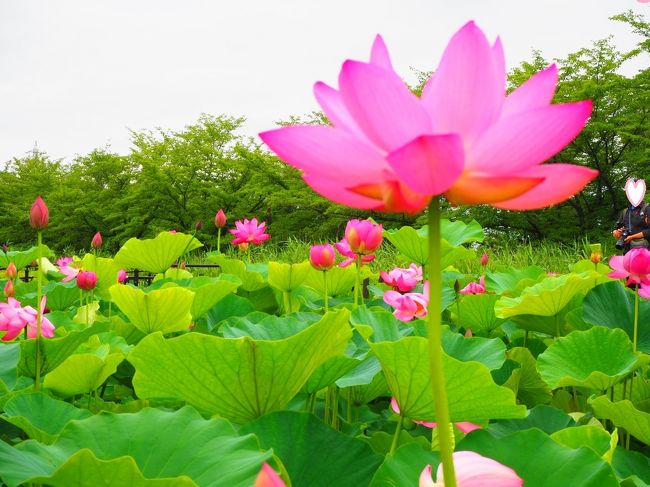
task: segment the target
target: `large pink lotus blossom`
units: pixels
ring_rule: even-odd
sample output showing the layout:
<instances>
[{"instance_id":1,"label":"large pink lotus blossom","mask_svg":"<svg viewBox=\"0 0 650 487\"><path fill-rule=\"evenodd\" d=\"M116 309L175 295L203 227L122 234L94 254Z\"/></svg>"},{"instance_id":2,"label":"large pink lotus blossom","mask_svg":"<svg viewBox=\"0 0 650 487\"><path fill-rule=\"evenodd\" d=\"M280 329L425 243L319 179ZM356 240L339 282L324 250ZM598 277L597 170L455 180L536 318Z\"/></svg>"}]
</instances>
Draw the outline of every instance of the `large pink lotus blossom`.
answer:
<instances>
[{"instance_id":1,"label":"large pink lotus blossom","mask_svg":"<svg viewBox=\"0 0 650 487\"><path fill-rule=\"evenodd\" d=\"M423 293L410 293L402 294L396 291L388 291L384 292L383 297L384 302L395 308L393 313L395 317L402 321L407 322L415 318L421 318L427 315L427 308L429 301L429 284L427 280L424 285Z\"/></svg>"},{"instance_id":2,"label":"large pink lotus blossom","mask_svg":"<svg viewBox=\"0 0 650 487\"><path fill-rule=\"evenodd\" d=\"M318 81L314 88L315 97L333 126L293 125L261 133L260 137L284 162L303 171L303 178L315 191L335 202L358 208L380 211L418 213L426 206L432 196L442 194L454 204L489 204L504 209L527 210L541 208L561 202L579 191L599 173L583 166L560 163L542 164L569 144L582 129L591 113L591 100L556 105L552 103L557 81L557 69L554 65L537 73L510 94L506 95L506 67L501 40L491 44L474 22L469 22L452 37L437 68L426 84L420 98L413 94L393 68L386 46L380 36L375 39L369 62L345 61L340 72L338 90Z\"/></svg>"},{"instance_id":3,"label":"large pink lotus blossom","mask_svg":"<svg viewBox=\"0 0 650 487\"><path fill-rule=\"evenodd\" d=\"M486 292L485 280L485 276L481 276L478 283L473 281L469 283L463 288L458 292L461 294L482 294Z\"/></svg>"},{"instance_id":4,"label":"large pink lotus blossom","mask_svg":"<svg viewBox=\"0 0 650 487\"><path fill-rule=\"evenodd\" d=\"M609 265L614 271L609 273L608 276L614 278L627 278L626 284L637 284L650 285L650 250L643 248L636 248L629 251L623 256L614 256L610 258Z\"/></svg>"},{"instance_id":5,"label":"large pink lotus blossom","mask_svg":"<svg viewBox=\"0 0 650 487\"><path fill-rule=\"evenodd\" d=\"M402 292L408 292L415 288L419 282L423 280L422 273L422 268L413 263L407 268L399 268L397 267L388 272L382 271L380 272L380 276L383 282L392 287L394 290Z\"/></svg>"},{"instance_id":6,"label":"large pink lotus blossom","mask_svg":"<svg viewBox=\"0 0 650 487\"><path fill-rule=\"evenodd\" d=\"M31 306L22 307L19 301L10 297L6 303L0 301L0 331L6 331L1 341L9 341L17 337L26 326L27 328L27 338L36 338L37 332L37 311ZM48 319L42 316L41 321L41 335L50 338L54 336L55 327ZM42 315L45 310L46 298L44 295L40 306Z\"/></svg>"},{"instance_id":7,"label":"large pink lotus blossom","mask_svg":"<svg viewBox=\"0 0 650 487\"><path fill-rule=\"evenodd\" d=\"M345 238L339 242L335 244L336 249L339 253L348 258L338 263L339 267L346 267L354 263L357 258L357 254L351 250L350 246ZM372 261L375 259L375 255L361 255L361 265Z\"/></svg>"},{"instance_id":8,"label":"large pink lotus blossom","mask_svg":"<svg viewBox=\"0 0 650 487\"><path fill-rule=\"evenodd\" d=\"M461 431L466 434L477 429L481 429L480 426L470 422L457 422L453 424ZM414 423L419 424L431 429L437 427L437 422L428 422L416 420L413 420ZM392 397L390 402L392 410L397 414L400 414L400 410L399 406L395 397Z\"/></svg>"},{"instance_id":9,"label":"large pink lotus blossom","mask_svg":"<svg viewBox=\"0 0 650 487\"><path fill-rule=\"evenodd\" d=\"M270 235L265 233L266 222L261 222L259 225L256 218L250 220L244 219L243 223L240 219L234 223L237 228L229 230L235 237L231 243L234 245L238 245L244 243L260 244L264 241L270 238Z\"/></svg>"},{"instance_id":10,"label":"large pink lotus blossom","mask_svg":"<svg viewBox=\"0 0 650 487\"><path fill-rule=\"evenodd\" d=\"M266 463L265 462L262 466L253 486L254 487L285 487L285 483L275 471L275 470Z\"/></svg>"},{"instance_id":11,"label":"large pink lotus blossom","mask_svg":"<svg viewBox=\"0 0 650 487\"><path fill-rule=\"evenodd\" d=\"M484 457L475 452L467 451L453 452L453 461L456 473L456 477L457 487L522 487L523 481L514 470L499 463L492 459ZM431 475L431 466L427 465L421 473L419 480L419 487L444 487L442 464L438 466L436 477L439 481L433 482Z\"/></svg>"}]
</instances>

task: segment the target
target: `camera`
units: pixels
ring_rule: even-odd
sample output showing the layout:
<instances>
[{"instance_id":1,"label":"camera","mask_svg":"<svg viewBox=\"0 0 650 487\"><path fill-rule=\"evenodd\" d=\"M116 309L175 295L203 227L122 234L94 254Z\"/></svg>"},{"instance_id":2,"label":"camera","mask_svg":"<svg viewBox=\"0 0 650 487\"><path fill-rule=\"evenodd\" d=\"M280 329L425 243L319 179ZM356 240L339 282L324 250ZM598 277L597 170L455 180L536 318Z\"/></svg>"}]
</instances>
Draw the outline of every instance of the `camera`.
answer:
<instances>
[{"instance_id":1,"label":"camera","mask_svg":"<svg viewBox=\"0 0 650 487\"><path fill-rule=\"evenodd\" d=\"M620 250L624 249L625 245L625 238L629 235L627 231L628 230L623 230L623 231L620 238L616 241L615 245L616 249Z\"/></svg>"}]
</instances>

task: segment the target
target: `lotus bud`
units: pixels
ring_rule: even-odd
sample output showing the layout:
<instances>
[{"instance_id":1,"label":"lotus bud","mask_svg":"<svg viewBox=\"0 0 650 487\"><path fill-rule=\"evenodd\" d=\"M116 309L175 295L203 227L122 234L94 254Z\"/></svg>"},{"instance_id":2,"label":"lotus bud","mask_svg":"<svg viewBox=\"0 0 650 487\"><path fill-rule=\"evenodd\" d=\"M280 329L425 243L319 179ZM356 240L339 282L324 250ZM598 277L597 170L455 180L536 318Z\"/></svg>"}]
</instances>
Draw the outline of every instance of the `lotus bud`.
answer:
<instances>
[{"instance_id":1,"label":"lotus bud","mask_svg":"<svg viewBox=\"0 0 650 487\"><path fill-rule=\"evenodd\" d=\"M203 225L203 220L198 220L195 224L195 229L196 231L200 231Z\"/></svg>"},{"instance_id":2,"label":"lotus bud","mask_svg":"<svg viewBox=\"0 0 650 487\"><path fill-rule=\"evenodd\" d=\"M123 269L120 269L117 274L117 280L120 284L125 282L128 276L127 272Z\"/></svg>"},{"instance_id":3,"label":"lotus bud","mask_svg":"<svg viewBox=\"0 0 650 487\"><path fill-rule=\"evenodd\" d=\"M353 219L348 222L345 231L345 237L349 245L352 252L359 255L366 255L374 253L379 247L382 241L382 237L383 228L381 224L376 224L369 220L361 220Z\"/></svg>"},{"instance_id":4,"label":"lotus bud","mask_svg":"<svg viewBox=\"0 0 650 487\"><path fill-rule=\"evenodd\" d=\"M94 272L90 271L82 271L78 273L76 281L79 288L86 291L89 291L95 288L97 284L97 276Z\"/></svg>"},{"instance_id":5,"label":"lotus bud","mask_svg":"<svg viewBox=\"0 0 650 487\"><path fill-rule=\"evenodd\" d=\"M313 245L310 250L309 259L311 264L316 270L325 271L331 269L335 263L335 250L333 246L329 244Z\"/></svg>"},{"instance_id":6,"label":"lotus bud","mask_svg":"<svg viewBox=\"0 0 650 487\"><path fill-rule=\"evenodd\" d=\"M15 280L17 276L17 269L14 263L10 262L7 267L5 273L7 278L11 280Z\"/></svg>"},{"instance_id":7,"label":"lotus bud","mask_svg":"<svg viewBox=\"0 0 650 487\"><path fill-rule=\"evenodd\" d=\"M489 255L486 251L485 253L483 253L480 259L480 262L483 267L487 266L489 261Z\"/></svg>"},{"instance_id":8,"label":"lotus bud","mask_svg":"<svg viewBox=\"0 0 650 487\"><path fill-rule=\"evenodd\" d=\"M456 279L454 282L454 291L457 293L459 293L460 289L460 284L458 280Z\"/></svg>"},{"instance_id":9,"label":"lotus bud","mask_svg":"<svg viewBox=\"0 0 650 487\"><path fill-rule=\"evenodd\" d=\"M8 250L9 250L8 247L7 243L3 243L2 245L2 249L3 253L7 254Z\"/></svg>"},{"instance_id":10,"label":"lotus bud","mask_svg":"<svg viewBox=\"0 0 650 487\"><path fill-rule=\"evenodd\" d=\"M590 256L590 259L592 263L597 264L601 262L602 258L602 254L599 252L592 252Z\"/></svg>"},{"instance_id":11,"label":"lotus bud","mask_svg":"<svg viewBox=\"0 0 650 487\"><path fill-rule=\"evenodd\" d=\"M182 270L186 269L187 261L183 260L185 261L182 261L178 267Z\"/></svg>"},{"instance_id":12,"label":"lotus bud","mask_svg":"<svg viewBox=\"0 0 650 487\"><path fill-rule=\"evenodd\" d=\"M6 298L14 297L15 295L15 288L13 282L10 280L8 280L4 287L4 294Z\"/></svg>"},{"instance_id":13,"label":"lotus bud","mask_svg":"<svg viewBox=\"0 0 650 487\"><path fill-rule=\"evenodd\" d=\"M215 227L220 228L221 228L225 227L227 220L226 216L223 210L221 209L220 209L215 216L215 221L214 219Z\"/></svg>"},{"instance_id":14,"label":"lotus bud","mask_svg":"<svg viewBox=\"0 0 650 487\"><path fill-rule=\"evenodd\" d=\"M93 237L91 241L91 247L95 249L99 249L102 245L103 241L102 242L102 237L100 232L97 232Z\"/></svg>"},{"instance_id":15,"label":"lotus bud","mask_svg":"<svg viewBox=\"0 0 650 487\"><path fill-rule=\"evenodd\" d=\"M42 230L48 226L49 218L49 212L48 208L42 198L38 196L32 206L30 212L29 219L31 227L37 230Z\"/></svg>"}]
</instances>

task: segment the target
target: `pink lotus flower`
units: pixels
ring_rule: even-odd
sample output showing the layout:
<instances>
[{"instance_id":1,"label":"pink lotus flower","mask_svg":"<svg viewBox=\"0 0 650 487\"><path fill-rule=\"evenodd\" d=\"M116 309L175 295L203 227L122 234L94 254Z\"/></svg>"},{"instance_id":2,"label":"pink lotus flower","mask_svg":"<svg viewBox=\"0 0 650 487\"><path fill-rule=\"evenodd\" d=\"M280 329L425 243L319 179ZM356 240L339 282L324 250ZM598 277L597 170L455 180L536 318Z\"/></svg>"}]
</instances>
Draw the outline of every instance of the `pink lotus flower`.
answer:
<instances>
[{"instance_id":1,"label":"pink lotus flower","mask_svg":"<svg viewBox=\"0 0 650 487\"><path fill-rule=\"evenodd\" d=\"M514 470L499 463L494 460L482 456L477 453L469 451L453 452L453 459L456 475L457 487L522 487L523 481ZM431 466L427 465L420 475L419 482L419 487L444 487L442 465L438 466L436 477L439 481L433 482L431 475Z\"/></svg>"},{"instance_id":2,"label":"pink lotus flower","mask_svg":"<svg viewBox=\"0 0 650 487\"><path fill-rule=\"evenodd\" d=\"M62 257L57 260L57 266L62 267L68 266L69 265L73 262L73 258L71 257Z\"/></svg>"},{"instance_id":3,"label":"pink lotus flower","mask_svg":"<svg viewBox=\"0 0 650 487\"><path fill-rule=\"evenodd\" d=\"M352 251L349 244L345 238L339 242L335 244L336 249L339 253L348 258L339 263L340 268L346 267L355 262L357 258L357 254ZM372 261L375 259L375 255L361 255L361 265Z\"/></svg>"},{"instance_id":4,"label":"pink lotus flower","mask_svg":"<svg viewBox=\"0 0 650 487\"><path fill-rule=\"evenodd\" d=\"M418 213L428 204L431 196L442 194L454 204L489 204L504 209L527 210L541 208L563 201L581 190L599 172L582 166L558 163L542 164L569 144L581 130L591 113L591 101L562 104L551 104L557 82L557 69L554 65L532 77L506 97L506 71L503 49L499 38L492 46L474 22L469 22L452 37L433 76L428 80L420 98L413 94L394 70L383 40L378 35L373 45L369 63L346 60L339 75L339 91L319 81L314 88L315 96L333 126L289 126L261 133L260 137L283 161L303 171L303 178L315 191L335 202L358 208L380 211Z\"/></svg>"},{"instance_id":5,"label":"pink lotus flower","mask_svg":"<svg viewBox=\"0 0 650 487\"><path fill-rule=\"evenodd\" d=\"M394 268L388 273L384 271L380 272L380 276L384 283L394 288L394 290L402 292L408 292L415 288L419 282L423 280L422 273L422 268L413 263L407 268Z\"/></svg>"},{"instance_id":6,"label":"pink lotus flower","mask_svg":"<svg viewBox=\"0 0 650 487\"><path fill-rule=\"evenodd\" d=\"M117 274L117 282L120 283L120 284L125 282L128 276L128 275L125 269L120 269Z\"/></svg>"},{"instance_id":7,"label":"pink lotus flower","mask_svg":"<svg viewBox=\"0 0 650 487\"><path fill-rule=\"evenodd\" d=\"M69 257L59 259L57 262L59 272L65 276L60 282L69 282L75 279L81 270L77 268L70 265L72 263L73 259Z\"/></svg>"},{"instance_id":8,"label":"pink lotus flower","mask_svg":"<svg viewBox=\"0 0 650 487\"><path fill-rule=\"evenodd\" d=\"M352 252L359 255L366 255L374 253L379 247L382 241L382 237L383 228L381 224L376 224L369 220L362 220L354 219L347 222L345 233L345 238L349 245Z\"/></svg>"},{"instance_id":9,"label":"pink lotus flower","mask_svg":"<svg viewBox=\"0 0 650 487\"><path fill-rule=\"evenodd\" d=\"M220 228L221 228L225 227L227 220L226 216L222 208L216 213L214 221L215 227Z\"/></svg>"},{"instance_id":10,"label":"pink lotus flower","mask_svg":"<svg viewBox=\"0 0 650 487\"><path fill-rule=\"evenodd\" d=\"M96 232L91 241L91 247L95 249L99 249L101 247L103 242L102 237L100 232Z\"/></svg>"},{"instance_id":11,"label":"pink lotus flower","mask_svg":"<svg viewBox=\"0 0 650 487\"><path fill-rule=\"evenodd\" d=\"M469 422L458 422L454 424L459 430L466 434L477 429L481 429L481 427L473 423ZM431 429L437 427L437 422L428 422L413 420L414 423L419 424ZM397 402L396 398L392 396L390 404L393 410L396 414L400 414L400 409Z\"/></svg>"},{"instance_id":12,"label":"pink lotus flower","mask_svg":"<svg viewBox=\"0 0 650 487\"><path fill-rule=\"evenodd\" d=\"M16 266L13 262L9 262L5 272L6 277L11 280L16 279L17 275L17 270Z\"/></svg>"},{"instance_id":13,"label":"pink lotus flower","mask_svg":"<svg viewBox=\"0 0 650 487\"><path fill-rule=\"evenodd\" d=\"M234 245L238 245L242 243L247 243L260 244L264 241L270 238L269 234L264 233L266 224L266 222L262 222L258 225L257 219L253 218L252 220L244 219L244 221L239 220L235 222L236 229L230 229L230 233L234 235L235 237L231 243Z\"/></svg>"},{"instance_id":14,"label":"pink lotus flower","mask_svg":"<svg viewBox=\"0 0 650 487\"><path fill-rule=\"evenodd\" d=\"M27 338L36 338L37 334L37 312L32 306L21 307L21 303L17 300L10 297L6 303L0 302L0 331L6 331L1 341L9 341L17 337L26 326L27 328ZM41 332L42 336L50 338L54 336L55 327L48 319L42 316L41 321ZM46 298L44 295L40 306L42 315L45 310Z\"/></svg>"},{"instance_id":15,"label":"pink lotus flower","mask_svg":"<svg viewBox=\"0 0 650 487\"><path fill-rule=\"evenodd\" d=\"M397 319L406 322L410 321L415 318L421 318L427 315L427 307L429 302L428 298L429 294L429 284L427 280L424 285L423 293L412 293L402 294L396 291L388 291L384 292L383 297L384 302L395 308L394 315Z\"/></svg>"},{"instance_id":16,"label":"pink lotus flower","mask_svg":"<svg viewBox=\"0 0 650 487\"><path fill-rule=\"evenodd\" d=\"M640 296L646 299L650 299L650 285L644 285L642 284L638 291L639 296Z\"/></svg>"},{"instance_id":17,"label":"pink lotus flower","mask_svg":"<svg viewBox=\"0 0 650 487\"><path fill-rule=\"evenodd\" d=\"M78 273L76 280L78 287L83 290L89 291L95 288L97 284L97 276L95 272L89 271L82 271Z\"/></svg>"},{"instance_id":18,"label":"pink lotus flower","mask_svg":"<svg viewBox=\"0 0 650 487\"><path fill-rule=\"evenodd\" d=\"M49 210L47 206L41 197L42 196L38 196L34 202L30 210L29 219L31 227L37 230L41 230L47 227L49 222Z\"/></svg>"},{"instance_id":19,"label":"pink lotus flower","mask_svg":"<svg viewBox=\"0 0 650 487\"><path fill-rule=\"evenodd\" d=\"M489 261L489 254L485 252L486 253L483 253L480 259L480 262L483 267L487 266Z\"/></svg>"},{"instance_id":20,"label":"pink lotus flower","mask_svg":"<svg viewBox=\"0 0 650 487\"><path fill-rule=\"evenodd\" d=\"M317 270L324 271L331 269L335 263L336 254L333 246L329 244L322 244L318 245L315 245L310 248L309 260L313 268Z\"/></svg>"},{"instance_id":21,"label":"pink lotus flower","mask_svg":"<svg viewBox=\"0 0 650 487\"><path fill-rule=\"evenodd\" d=\"M262 466L253 486L254 487L285 487L285 484L275 470L266 463L265 462Z\"/></svg>"},{"instance_id":22,"label":"pink lotus flower","mask_svg":"<svg viewBox=\"0 0 650 487\"><path fill-rule=\"evenodd\" d=\"M614 271L609 273L608 276L614 278L627 278L626 284L639 284L650 285L650 251L644 248L635 248L626 253L624 256L614 256L610 258L609 265Z\"/></svg>"},{"instance_id":23,"label":"pink lotus flower","mask_svg":"<svg viewBox=\"0 0 650 487\"><path fill-rule=\"evenodd\" d=\"M469 283L463 288L459 291L461 295L462 294L482 294L486 292L485 281L485 276L481 276L478 283L473 281Z\"/></svg>"}]
</instances>

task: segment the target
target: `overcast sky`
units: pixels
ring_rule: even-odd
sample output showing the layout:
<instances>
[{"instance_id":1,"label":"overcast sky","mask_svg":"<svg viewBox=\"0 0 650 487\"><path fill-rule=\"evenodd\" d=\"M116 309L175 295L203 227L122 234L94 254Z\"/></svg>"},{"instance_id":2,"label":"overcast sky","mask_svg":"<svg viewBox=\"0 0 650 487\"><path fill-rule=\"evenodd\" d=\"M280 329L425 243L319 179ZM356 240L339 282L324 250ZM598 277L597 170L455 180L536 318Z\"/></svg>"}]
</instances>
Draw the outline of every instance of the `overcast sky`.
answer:
<instances>
[{"instance_id":1,"label":"overcast sky","mask_svg":"<svg viewBox=\"0 0 650 487\"><path fill-rule=\"evenodd\" d=\"M312 93L313 83L319 79L334 85L344 59L367 59L374 35L381 32L389 48L397 71L411 81L410 68L433 70L450 36L467 21L473 18L491 39L501 35L509 68L528 58L533 47L549 58L561 57L611 33L620 49L631 48L638 40L623 24L608 20L609 16L630 9L650 16L650 4L629 0L277 0L164 0L49 0L0 0L0 162L23 155L37 145L52 157L67 159L107 145L117 153L129 152L129 130L160 127L178 129L196 120L200 113L240 115L248 119L242 133L253 135L274 125L275 121L317 109Z\"/></svg>"}]
</instances>

